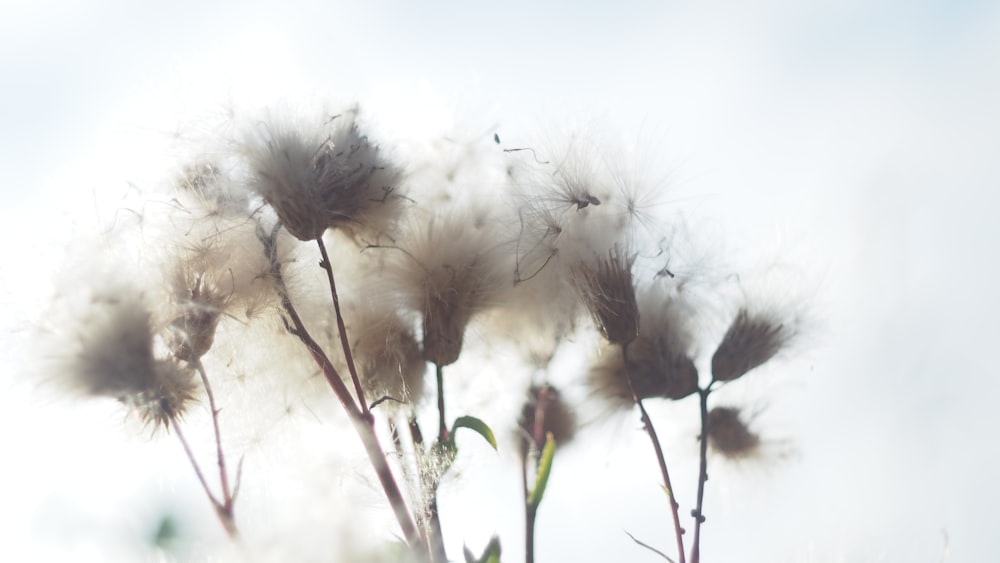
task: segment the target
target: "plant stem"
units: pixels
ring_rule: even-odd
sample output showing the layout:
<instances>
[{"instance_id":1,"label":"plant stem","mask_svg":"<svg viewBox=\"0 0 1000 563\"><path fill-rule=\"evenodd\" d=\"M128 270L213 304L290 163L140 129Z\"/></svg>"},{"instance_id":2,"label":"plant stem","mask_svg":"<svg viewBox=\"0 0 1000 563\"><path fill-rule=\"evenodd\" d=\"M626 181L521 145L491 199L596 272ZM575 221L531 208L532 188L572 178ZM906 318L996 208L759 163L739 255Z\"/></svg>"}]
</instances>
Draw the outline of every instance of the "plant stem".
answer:
<instances>
[{"instance_id":1,"label":"plant stem","mask_svg":"<svg viewBox=\"0 0 1000 563\"><path fill-rule=\"evenodd\" d=\"M434 477L430 482L426 483L430 490L422 493L429 499L424 511L428 530L429 541L431 549L433 561L443 563L448 561L444 544L442 528L437 503L437 490L441 480L433 473ZM412 416L409 420L409 424L414 445L415 454L418 458L418 465L421 465L420 456L425 455L423 448L423 437L416 417ZM422 488L426 482L422 477L420 482Z\"/></svg>"},{"instance_id":2,"label":"plant stem","mask_svg":"<svg viewBox=\"0 0 1000 563\"><path fill-rule=\"evenodd\" d=\"M679 505L676 500L661 446L654 427L641 399L636 392L630 373L627 351L628 343L621 345L626 377L634 401L639 408L642 422L647 433L652 443L664 482L664 486L669 497L678 553L679 563L685 563L685 552L683 539L684 529L680 526Z\"/></svg>"},{"instance_id":3,"label":"plant stem","mask_svg":"<svg viewBox=\"0 0 1000 563\"><path fill-rule=\"evenodd\" d=\"M528 473L527 469L529 462L529 454L526 452L522 459L522 478L525 512L525 559L526 563L534 563L534 535L537 507L533 506L529 501L530 492L528 482Z\"/></svg>"},{"instance_id":4,"label":"plant stem","mask_svg":"<svg viewBox=\"0 0 1000 563\"><path fill-rule=\"evenodd\" d=\"M428 507L433 555L435 561L443 563L447 561L446 551L444 547L443 534L437 501L437 491L440 484L440 477L436 476L432 482ZM437 403L439 414L439 426L438 441L435 447L441 450L441 455L450 455L447 444L450 438L446 420L443 380L443 366L436 363Z\"/></svg>"},{"instance_id":5,"label":"plant stem","mask_svg":"<svg viewBox=\"0 0 1000 563\"><path fill-rule=\"evenodd\" d=\"M374 427L374 420L369 413L367 417L355 402L339 374L322 349L307 331L291 301L282 274L276 246L279 224L274 227L269 235L263 231L263 227L258 223L258 235L264 246L265 252L270 262L271 274L275 282L283 307L292 325L285 324L288 330L302 341L319 367L350 419L366 451L408 544L418 553L424 550L423 543L412 520L404 499L389 466L384 452L381 448Z\"/></svg>"},{"instance_id":6,"label":"plant stem","mask_svg":"<svg viewBox=\"0 0 1000 563\"><path fill-rule=\"evenodd\" d=\"M700 421L701 425L700 438L700 460L696 507L692 514L695 519L694 538L690 557L691 563L698 563L700 559L700 528L705 519L703 512L703 504L705 484L708 478L707 471L707 432L708 398L711 391L711 384L704 389L698 389L700 404Z\"/></svg>"},{"instance_id":7,"label":"plant stem","mask_svg":"<svg viewBox=\"0 0 1000 563\"><path fill-rule=\"evenodd\" d=\"M211 412L216 446L217 463L220 476L220 481L223 498L222 502L224 507L230 512L233 510L234 496L231 491L229 483L221 437L218 415L220 411L216 406L214 395L206 372L200 359L195 359L193 365L199 374L206 392Z\"/></svg>"},{"instance_id":8,"label":"plant stem","mask_svg":"<svg viewBox=\"0 0 1000 563\"><path fill-rule=\"evenodd\" d=\"M363 390L350 347L345 324L342 314L332 268L322 236L316 239L322 258L320 265L326 271L330 287L341 344L345 358L355 389L361 409L365 416L370 416L369 407L364 396Z\"/></svg>"},{"instance_id":9,"label":"plant stem","mask_svg":"<svg viewBox=\"0 0 1000 563\"><path fill-rule=\"evenodd\" d=\"M229 537L236 539L239 535L235 523L232 511L232 504L224 505L220 503L212 492L197 461L189 444L179 426L177 416L170 415L170 425L180 441L187 456L206 494L213 506L220 521Z\"/></svg>"},{"instance_id":10,"label":"plant stem","mask_svg":"<svg viewBox=\"0 0 1000 563\"><path fill-rule=\"evenodd\" d=\"M436 370L437 396L437 404L439 415L439 429L438 440L439 444L443 446L449 439L449 435L445 413L445 405L443 381L443 367L439 364L435 364Z\"/></svg>"},{"instance_id":11,"label":"plant stem","mask_svg":"<svg viewBox=\"0 0 1000 563\"><path fill-rule=\"evenodd\" d=\"M539 386L533 419L534 423L531 432L531 439L532 447L523 448L522 465L522 479L524 491L525 509L525 545L526 563L534 563L534 536L538 505L533 504L529 502L531 492L529 489L527 469L529 461L534 461L536 479L539 458L537 453L545 443L545 412L547 411L551 387L547 384Z\"/></svg>"}]
</instances>

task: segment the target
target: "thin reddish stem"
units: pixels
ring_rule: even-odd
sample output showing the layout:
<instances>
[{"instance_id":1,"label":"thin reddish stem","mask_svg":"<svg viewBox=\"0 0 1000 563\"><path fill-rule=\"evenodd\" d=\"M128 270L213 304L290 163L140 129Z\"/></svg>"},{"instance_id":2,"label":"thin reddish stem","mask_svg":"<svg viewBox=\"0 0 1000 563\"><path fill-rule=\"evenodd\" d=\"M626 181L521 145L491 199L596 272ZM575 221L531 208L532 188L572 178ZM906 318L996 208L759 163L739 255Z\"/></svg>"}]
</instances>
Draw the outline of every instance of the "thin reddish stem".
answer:
<instances>
[{"instance_id":1,"label":"thin reddish stem","mask_svg":"<svg viewBox=\"0 0 1000 563\"><path fill-rule=\"evenodd\" d=\"M418 553L424 550L422 541L411 518L410 513L379 442L370 413L366 416L358 406L335 368L320 346L309 334L291 301L282 275L280 262L277 257L276 242L280 224L274 227L269 235L263 232L263 227L258 225L258 235L265 247L265 252L270 262L271 270L283 308L292 324L285 323L289 331L298 337L308 350L344 408L366 451L408 544Z\"/></svg>"},{"instance_id":2,"label":"thin reddish stem","mask_svg":"<svg viewBox=\"0 0 1000 563\"><path fill-rule=\"evenodd\" d=\"M694 537L690 559L691 563L698 563L700 559L700 528L705 519L703 512L703 504L705 485L708 478L707 471L707 451L708 445L707 434L708 398L711 391L711 384L704 389L699 389L701 430L700 435L700 460L696 507L692 514L695 520Z\"/></svg>"},{"instance_id":3,"label":"thin reddish stem","mask_svg":"<svg viewBox=\"0 0 1000 563\"><path fill-rule=\"evenodd\" d=\"M669 497L678 553L679 563L685 563L685 552L683 539L684 529L680 526L679 505L676 500L661 445L652 422L645 409L641 399L636 392L630 373L627 351L628 343L621 345L626 377L634 402L639 407L641 419L647 434L651 440L664 482L664 486Z\"/></svg>"},{"instance_id":4,"label":"thin reddish stem","mask_svg":"<svg viewBox=\"0 0 1000 563\"><path fill-rule=\"evenodd\" d=\"M220 411L216 406L214 395L206 372L199 358L192 363L200 376L208 399L211 412L216 445L217 463L219 471L223 498L223 505L231 512L234 500L234 496L231 492L229 483L221 437L218 415Z\"/></svg>"},{"instance_id":5,"label":"thin reddish stem","mask_svg":"<svg viewBox=\"0 0 1000 563\"><path fill-rule=\"evenodd\" d=\"M362 411L366 417L370 416L369 407L365 399L363 390L350 347L345 324L342 314L332 268L322 236L316 239L322 258L321 266L326 271L331 292L341 345L358 399Z\"/></svg>"},{"instance_id":6,"label":"thin reddish stem","mask_svg":"<svg viewBox=\"0 0 1000 563\"><path fill-rule=\"evenodd\" d=\"M177 417L172 415L170 417L170 426L181 443L186 454L193 468L200 483L213 506L220 521L228 535L233 538L238 537L238 531L236 527L232 512L232 507L223 505L218 500L212 492L188 442L180 428Z\"/></svg>"}]
</instances>

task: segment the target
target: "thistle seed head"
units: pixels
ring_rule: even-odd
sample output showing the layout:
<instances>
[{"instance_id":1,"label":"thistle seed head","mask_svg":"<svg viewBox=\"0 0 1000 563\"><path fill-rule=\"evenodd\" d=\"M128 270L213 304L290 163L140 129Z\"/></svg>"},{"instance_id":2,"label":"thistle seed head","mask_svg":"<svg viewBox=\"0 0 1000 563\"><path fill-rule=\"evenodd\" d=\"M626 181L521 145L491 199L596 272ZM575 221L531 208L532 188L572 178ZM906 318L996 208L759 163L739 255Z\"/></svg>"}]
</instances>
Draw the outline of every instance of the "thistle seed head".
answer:
<instances>
[{"instance_id":1,"label":"thistle seed head","mask_svg":"<svg viewBox=\"0 0 1000 563\"><path fill-rule=\"evenodd\" d=\"M117 288L117 291L98 292L91 300L89 313L82 318L77 351L68 368L74 386L86 395L116 398L138 414L141 419L157 428L161 425L167 427L172 419L181 415L194 397L195 387L189 370L183 368L173 360L162 360L154 358L153 345L154 337L151 316L138 294L126 288Z\"/></svg>"},{"instance_id":2,"label":"thistle seed head","mask_svg":"<svg viewBox=\"0 0 1000 563\"><path fill-rule=\"evenodd\" d=\"M752 314L745 308L741 308L725 334L712 359L712 369L713 379L717 381L731 381L739 378L773 358L786 346L794 334L792 330L771 316L764 314Z\"/></svg>"},{"instance_id":3,"label":"thistle seed head","mask_svg":"<svg viewBox=\"0 0 1000 563\"><path fill-rule=\"evenodd\" d=\"M761 442L759 436L751 431L742 419L740 410L732 407L715 407L708 414L706 421L706 431L710 447L715 451L730 459L744 459L752 456L757 453Z\"/></svg>"},{"instance_id":4,"label":"thistle seed head","mask_svg":"<svg viewBox=\"0 0 1000 563\"><path fill-rule=\"evenodd\" d=\"M382 397L389 397L395 400L385 404L390 406L398 401L414 406L422 396L426 366L419 343L413 333L412 326L394 310L376 308L362 312L357 311L348 332L354 340L353 352L358 364L361 379L367 394L377 400Z\"/></svg>"},{"instance_id":5,"label":"thistle seed head","mask_svg":"<svg viewBox=\"0 0 1000 563\"><path fill-rule=\"evenodd\" d=\"M691 314L687 307L676 298L666 300L658 295L646 294L642 296L642 308L645 313L638 337L627 346L627 366L620 346L609 346L590 370L590 384L596 393L620 408L629 408L635 403L628 383L630 378L637 397L643 399L656 397L677 400L695 393L698 388L698 372L692 359L693 337L690 327Z\"/></svg>"},{"instance_id":6,"label":"thistle seed head","mask_svg":"<svg viewBox=\"0 0 1000 563\"><path fill-rule=\"evenodd\" d=\"M500 303L502 295L511 285L513 267L508 263L509 255L494 222L470 213L469 217L457 214L433 217L417 225L400 240L399 246L389 250L391 260L387 262L386 281L395 285L409 308L422 317L423 335L422 346L424 359L441 366L453 364L460 355L467 325L475 315Z\"/></svg>"},{"instance_id":7,"label":"thistle seed head","mask_svg":"<svg viewBox=\"0 0 1000 563\"><path fill-rule=\"evenodd\" d=\"M118 397L122 402L138 415L146 425L152 425L154 430L163 427L169 429L171 422L181 417L190 403L194 401L197 387L191 369L183 367L174 361L168 360L157 360L154 365L155 380L151 388L135 394Z\"/></svg>"},{"instance_id":8,"label":"thistle seed head","mask_svg":"<svg viewBox=\"0 0 1000 563\"><path fill-rule=\"evenodd\" d=\"M615 344L626 344L634 340L639 333L639 315L631 269L635 258L627 256L621 248L616 246L608 254L606 258L599 258L593 262L583 262L575 268L573 282L581 298L591 314L597 327L608 342Z\"/></svg>"},{"instance_id":9,"label":"thistle seed head","mask_svg":"<svg viewBox=\"0 0 1000 563\"><path fill-rule=\"evenodd\" d=\"M317 239L329 228L338 228L350 233L361 231L384 232L396 218L402 202L397 191L400 187L401 171L381 155L379 148L362 133L356 122L357 111L353 110L330 118L324 127L318 128L277 121L261 126L245 145L245 150L252 172L250 188L272 206L287 231L300 240L309 241Z\"/></svg>"}]
</instances>

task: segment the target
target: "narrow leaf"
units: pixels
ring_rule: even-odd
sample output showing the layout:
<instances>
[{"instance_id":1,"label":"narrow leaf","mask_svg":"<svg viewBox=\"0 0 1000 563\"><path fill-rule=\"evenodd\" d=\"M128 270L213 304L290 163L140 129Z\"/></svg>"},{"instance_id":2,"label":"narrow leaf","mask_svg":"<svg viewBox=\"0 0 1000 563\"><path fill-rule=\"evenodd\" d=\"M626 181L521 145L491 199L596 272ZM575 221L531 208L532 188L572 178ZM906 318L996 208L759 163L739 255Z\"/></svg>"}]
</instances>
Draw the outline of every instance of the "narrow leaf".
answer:
<instances>
[{"instance_id":1,"label":"narrow leaf","mask_svg":"<svg viewBox=\"0 0 1000 563\"><path fill-rule=\"evenodd\" d=\"M528 504L537 509L543 497L550 473L556 445L553 435L550 431L546 436L546 442L540 457L535 486L530 495L529 494Z\"/></svg>"},{"instance_id":2,"label":"narrow leaf","mask_svg":"<svg viewBox=\"0 0 1000 563\"><path fill-rule=\"evenodd\" d=\"M481 560L484 563L500 563L501 548L499 536L493 536L491 539Z\"/></svg>"},{"instance_id":3,"label":"narrow leaf","mask_svg":"<svg viewBox=\"0 0 1000 563\"><path fill-rule=\"evenodd\" d=\"M462 416L455 420L451 433L452 435L452 441L454 441L454 436L458 428L468 428L478 433L492 446L494 450L497 450L497 444L493 433L489 426L479 418L468 416Z\"/></svg>"}]
</instances>

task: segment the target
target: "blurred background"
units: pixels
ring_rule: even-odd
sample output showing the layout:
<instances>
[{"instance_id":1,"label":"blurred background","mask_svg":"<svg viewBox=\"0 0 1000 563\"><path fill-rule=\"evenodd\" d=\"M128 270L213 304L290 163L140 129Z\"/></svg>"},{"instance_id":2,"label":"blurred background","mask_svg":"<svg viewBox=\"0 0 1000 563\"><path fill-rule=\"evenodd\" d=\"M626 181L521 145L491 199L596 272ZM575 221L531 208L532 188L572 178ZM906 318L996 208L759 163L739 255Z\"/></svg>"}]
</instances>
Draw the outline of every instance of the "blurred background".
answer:
<instances>
[{"instance_id":1,"label":"blurred background","mask_svg":"<svg viewBox=\"0 0 1000 563\"><path fill-rule=\"evenodd\" d=\"M25 336L52 273L69 247L74 225L96 219L95 192L119 193L163 176L175 156L156 149L201 115L218 113L230 104L260 106L291 100L358 100L384 136L400 139L432 138L458 131L520 139L587 126L638 145L676 207L698 227L691 234L707 252L744 265L777 257L805 273L807 304L820 322L802 349L732 395L760 407L757 427L773 445L773 459L713 469L707 495L703 554L706 561L992 561L1000 551L996 533L999 375L989 352L1000 336L996 220L1000 199L1000 4L985 1L643 2L289 2L280 8L253 3L6 1L0 6L1 150L0 277L5 375L0 382L0 499L0 558L23 561L96 561L210 557L225 540L174 441L151 442L121 430L120 411L102 406L72 406L43 394L29 375L32 351ZM665 550L672 546L669 517L645 437L631 418L560 453L538 523L538 561L657 561L658 557L632 543L623 531ZM522 557L516 461L468 446L478 460L445 490L442 511L452 557L465 541L477 551L497 532L510 562ZM660 431L675 462L681 507L690 508L697 476L696 424ZM261 503L246 512L311 521L318 536L350 527L352 516ZM306 549L287 530L288 553ZM311 552L302 557L337 561L336 555ZM150 547L174 537L171 549ZM275 484L271 499L287 494Z\"/></svg>"}]
</instances>

